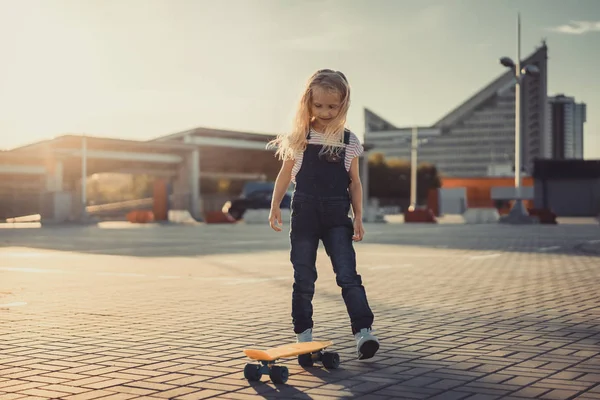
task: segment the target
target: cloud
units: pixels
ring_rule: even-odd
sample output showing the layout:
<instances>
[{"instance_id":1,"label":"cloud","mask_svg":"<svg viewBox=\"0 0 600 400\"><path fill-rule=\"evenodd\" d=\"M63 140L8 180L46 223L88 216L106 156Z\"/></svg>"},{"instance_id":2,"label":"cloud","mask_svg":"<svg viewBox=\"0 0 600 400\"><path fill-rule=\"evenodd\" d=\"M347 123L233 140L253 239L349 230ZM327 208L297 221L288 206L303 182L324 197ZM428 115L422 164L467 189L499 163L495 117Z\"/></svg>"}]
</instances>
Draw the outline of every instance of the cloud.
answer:
<instances>
[{"instance_id":1,"label":"cloud","mask_svg":"<svg viewBox=\"0 0 600 400\"><path fill-rule=\"evenodd\" d=\"M555 27L549 28L552 31L564 34L581 35L586 34L590 32L600 32L600 21L570 21L570 24L560 25Z\"/></svg>"}]
</instances>

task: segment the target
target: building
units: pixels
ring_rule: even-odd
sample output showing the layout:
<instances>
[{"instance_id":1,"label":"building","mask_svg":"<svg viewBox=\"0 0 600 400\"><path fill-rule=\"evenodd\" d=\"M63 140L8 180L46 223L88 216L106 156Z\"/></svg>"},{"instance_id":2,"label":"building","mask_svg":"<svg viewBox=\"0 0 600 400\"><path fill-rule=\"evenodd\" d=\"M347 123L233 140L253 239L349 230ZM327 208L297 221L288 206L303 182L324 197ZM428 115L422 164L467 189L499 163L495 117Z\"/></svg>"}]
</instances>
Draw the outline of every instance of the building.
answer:
<instances>
[{"instance_id":1,"label":"building","mask_svg":"<svg viewBox=\"0 0 600 400\"><path fill-rule=\"evenodd\" d=\"M420 145L418 154L419 162L427 162L435 164L442 175L458 177L493 176L505 176L513 174L515 145L515 84L513 71L507 70L503 74L431 126L418 128L419 137L429 139ZM522 132L523 166L525 173L530 174L535 159L543 156L548 144L546 125L547 97L547 47L544 42L535 52L523 60L521 64L532 64L538 67L540 72L537 76L528 76L522 84ZM373 147L371 152L381 152L387 157L410 158L410 140L412 127L398 128L369 110L365 110L365 144Z\"/></svg>"},{"instance_id":2,"label":"building","mask_svg":"<svg viewBox=\"0 0 600 400\"><path fill-rule=\"evenodd\" d=\"M584 125L586 121L586 104L582 103L576 103L574 97L570 97L560 94L560 95L549 97L547 105L547 122L546 127L549 140L546 146L544 155L548 158L557 159L583 159L584 150L583 152L584 141L583 137Z\"/></svg>"},{"instance_id":3,"label":"building","mask_svg":"<svg viewBox=\"0 0 600 400\"><path fill-rule=\"evenodd\" d=\"M245 183L257 181L274 181L281 166L272 149L266 149L266 144L276 136L263 134L202 128L196 128L146 141L95 137L79 135L66 135L5 151L0 152L0 220L40 215L41 221L56 223L82 220L108 212L112 215L123 212L129 209L152 208L155 198L137 199L120 203L128 204L90 204L88 194L88 180L96 174L110 173L151 176L164 183L168 193L168 208L175 210L187 210L192 217L203 221L208 213L220 212L225 201L240 194ZM363 196L366 205L368 189L368 166L366 157L361 157L361 171L364 189Z\"/></svg>"},{"instance_id":4,"label":"building","mask_svg":"<svg viewBox=\"0 0 600 400\"><path fill-rule=\"evenodd\" d=\"M600 217L600 160L566 159L540 159L535 162L533 175L534 183L534 197L535 207L539 209L548 209L561 217Z\"/></svg>"},{"instance_id":5,"label":"building","mask_svg":"<svg viewBox=\"0 0 600 400\"><path fill-rule=\"evenodd\" d=\"M275 136L269 135L201 128L198 128L146 141L128 140L75 135L65 135L6 151L0 152L0 219L18 217L31 214L40 214L43 220L59 222L84 218L91 212L87 194L88 179L96 174L113 173L136 175L147 175L166 181L171 191L171 208L188 210L193 217L201 219L204 212L221 209L224 200L232 190L215 197L216 187L241 188L244 182L258 180L274 180L280 165L271 150L266 150L265 145ZM135 208L142 205L135 203Z\"/></svg>"}]
</instances>

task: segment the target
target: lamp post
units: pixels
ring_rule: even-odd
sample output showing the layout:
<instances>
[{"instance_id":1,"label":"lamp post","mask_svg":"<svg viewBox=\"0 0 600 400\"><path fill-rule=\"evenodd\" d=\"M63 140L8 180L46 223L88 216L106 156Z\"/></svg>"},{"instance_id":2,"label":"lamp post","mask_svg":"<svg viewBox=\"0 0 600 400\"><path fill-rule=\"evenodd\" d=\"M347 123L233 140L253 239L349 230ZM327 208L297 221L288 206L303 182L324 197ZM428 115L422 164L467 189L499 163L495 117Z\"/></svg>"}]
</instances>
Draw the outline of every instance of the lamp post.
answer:
<instances>
[{"instance_id":1,"label":"lamp post","mask_svg":"<svg viewBox=\"0 0 600 400\"><path fill-rule=\"evenodd\" d=\"M409 211L413 211L416 207L416 196L417 164L418 134L417 128L413 126L412 130L411 151L411 173L410 196L410 202Z\"/></svg>"},{"instance_id":2,"label":"lamp post","mask_svg":"<svg viewBox=\"0 0 600 400\"><path fill-rule=\"evenodd\" d=\"M533 65L526 65L521 69L521 29L520 14L518 14L517 23L517 57L516 64L510 57L501 57L500 63L513 71L515 82L515 154L514 158L515 172L515 202L504 222L522 223L531 221L522 200L521 185L521 164L522 160L521 125L521 84L526 76L534 76L540 73L537 66Z\"/></svg>"},{"instance_id":3,"label":"lamp post","mask_svg":"<svg viewBox=\"0 0 600 400\"><path fill-rule=\"evenodd\" d=\"M82 210L81 217L84 221L87 217L87 163L87 149L88 149L86 136L83 134L81 145L81 198Z\"/></svg>"},{"instance_id":4,"label":"lamp post","mask_svg":"<svg viewBox=\"0 0 600 400\"><path fill-rule=\"evenodd\" d=\"M419 144L425 143L429 140L427 139L418 140L418 128L414 125L412 129L411 146L411 173L410 196L410 205L408 209L411 212L415 210L417 206L417 171L418 167L417 163L418 151Z\"/></svg>"}]
</instances>

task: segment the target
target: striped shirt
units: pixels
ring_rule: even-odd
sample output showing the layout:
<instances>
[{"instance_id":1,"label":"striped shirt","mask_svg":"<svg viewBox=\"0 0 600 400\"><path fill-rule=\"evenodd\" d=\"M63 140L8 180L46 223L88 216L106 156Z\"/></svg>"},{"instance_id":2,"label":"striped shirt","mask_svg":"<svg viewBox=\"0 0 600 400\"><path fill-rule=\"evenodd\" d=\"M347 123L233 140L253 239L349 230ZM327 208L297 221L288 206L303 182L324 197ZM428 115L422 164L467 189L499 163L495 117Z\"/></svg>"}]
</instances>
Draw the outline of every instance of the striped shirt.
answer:
<instances>
[{"instance_id":1,"label":"striped shirt","mask_svg":"<svg viewBox=\"0 0 600 400\"><path fill-rule=\"evenodd\" d=\"M350 171L351 163L354 158L362 155L364 151L363 147L358 138L353 132L350 132L349 142L348 146L344 144L345 148L345 165L346 171ZM303 158L303 152L299 152L295 157L295 161L291 175L293 183L296 183L295 178L301 167ZM309 144L320 145L324 145L323 135L311 128L310 135Z\"/></svg>"}]
</instances>

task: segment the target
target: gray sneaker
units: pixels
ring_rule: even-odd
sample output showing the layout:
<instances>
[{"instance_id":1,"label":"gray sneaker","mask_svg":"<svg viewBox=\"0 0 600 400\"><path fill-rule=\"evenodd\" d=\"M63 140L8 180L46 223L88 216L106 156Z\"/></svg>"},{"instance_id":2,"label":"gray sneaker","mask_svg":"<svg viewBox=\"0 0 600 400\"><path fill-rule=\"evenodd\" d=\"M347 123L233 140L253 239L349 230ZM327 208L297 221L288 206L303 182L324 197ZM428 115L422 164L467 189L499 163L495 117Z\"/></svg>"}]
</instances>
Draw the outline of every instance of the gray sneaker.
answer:
<instances>
[{"instance_id":1,"label":"gray sneaker","mask_svg":"<svg viewBox=\"0 0 600 400\"><path fill-rule=\"evenodd\" d=\"M357 351L358 359L361 360L372 358L375 354L379 348L379 340L372 334L372 330L369 328L363 328L360 332L355 333L355 338L357 345Z\"/></svg>"},{"instance_id":2,"label":"gray sneaker","mask_svg":"<svg viewBox=\"0 0 600 400\"><path fill-rule=\"evenodd\" d=\"M299 334L296 334L297 338L297 343L308 342L312 342L312 329L310 328Z\"/></svg>"}]
</instances>

